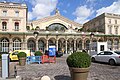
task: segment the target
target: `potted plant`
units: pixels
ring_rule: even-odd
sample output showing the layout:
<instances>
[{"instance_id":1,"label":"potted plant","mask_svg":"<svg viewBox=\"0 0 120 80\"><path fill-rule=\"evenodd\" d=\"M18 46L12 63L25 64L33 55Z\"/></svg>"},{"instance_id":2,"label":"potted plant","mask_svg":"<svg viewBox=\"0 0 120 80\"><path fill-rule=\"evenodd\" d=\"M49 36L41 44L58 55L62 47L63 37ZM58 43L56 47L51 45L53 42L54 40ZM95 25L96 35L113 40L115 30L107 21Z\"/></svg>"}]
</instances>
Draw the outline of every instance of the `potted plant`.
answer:
<instances>
[{"instance_id":1,"label":"potted plant","mask_svg":"<svg viewBox=\"0 0 120 80\"><path fill-rule=\"evenodd\" d=\"M24 66L26 62L26 58L27 54L24 52L20 52L18 53L19 65Z\"/></svg>"},{"instance_id":2,"label":"potted plant","mask_svg":"<svg viewBox=\"0 0 120 80\"><path fill-rule=\"evenodd\" d=\"M36 51L35 54L35 56L42 56L43 55L42 52L38 51Z\"/></svg>"},{"instance_id":3,"label":"potted plant","mask_svg":"<svg viewBox=\"0 0 120 80\"><path fill-rule=\"evenodd\" d=\"M84 52L76 52L68 56L66 61L69 68L71 74L71 78L73 78L70 80L87 80L89 70L91 63L91 58L89 54Z\"/></svg>"}]
</instances>

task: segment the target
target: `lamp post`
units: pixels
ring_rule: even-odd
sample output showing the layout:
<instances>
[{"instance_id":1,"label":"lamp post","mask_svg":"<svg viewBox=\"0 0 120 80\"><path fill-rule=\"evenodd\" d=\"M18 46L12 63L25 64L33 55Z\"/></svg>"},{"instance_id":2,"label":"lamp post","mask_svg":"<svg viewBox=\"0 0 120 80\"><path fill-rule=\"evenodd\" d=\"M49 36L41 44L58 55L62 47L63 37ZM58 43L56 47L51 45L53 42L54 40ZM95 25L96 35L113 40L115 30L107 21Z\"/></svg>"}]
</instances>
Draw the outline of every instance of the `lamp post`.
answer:
<instances>
[{"instance_id":1,"label":"lamp post","mask_svg":"<svg viewBox=\"0 0 120 80\"><path fill-rule=\"evenodd\" d=\"M39 34L40 33L36 31L33 33L35 38L36 44L36 50L38 50L38 43L37 38Z\"/></svg>"},{"instance_id":2,"label":"lamp post","mask_svg":"<svg viewBox=\"0 0 120 80\"><path fill-rule=\"evenodd\" d=\"M92 38L94 37L94 33L92 31L90 34L90 56L91 56L93 44L92 46Z\"/></svg>"},{"instance_id":3,"label":"lamp post","mask_svg":"<svg viewBox=\"0 0 120 80\"><path fill-rule=\"evenodd\" d=\"M36 40L39 33L36 31L33 33L35 38Z\"/></svg>"}]
</instances>

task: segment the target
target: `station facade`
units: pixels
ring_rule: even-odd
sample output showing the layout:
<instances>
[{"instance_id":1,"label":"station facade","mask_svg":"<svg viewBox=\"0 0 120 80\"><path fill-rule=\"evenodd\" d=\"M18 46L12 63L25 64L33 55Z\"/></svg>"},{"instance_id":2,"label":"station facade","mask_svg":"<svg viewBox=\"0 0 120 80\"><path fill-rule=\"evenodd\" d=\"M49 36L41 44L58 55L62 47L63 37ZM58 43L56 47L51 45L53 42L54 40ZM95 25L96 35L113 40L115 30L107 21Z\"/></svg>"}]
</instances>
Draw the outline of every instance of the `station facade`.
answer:
<instances>
[{"instance_id":1,"label":"station facade","mask_svg":"<svg viewBox=\"0 0 120 80\"><path fill-rule=\"evenodd\" d=\"M89 44L92 42L103 42L107 41L108 43L108 48L110 48L114 50L119 50L120 48L120 31L119 33L120 27L120 15L118 15L107 13L101 14L102 17L97 17L92 20L91 20L84 24L80 24L68 19L61 15L59 11L56 9L54 15L50 16L40 19L32 21L29 22L27 19L27 13L28 9L26 4L17 3L1 2L0 3L0 51L5 52L9 52L7 51L12 50L27 49L32 51L41 50L44 52L46 51L44 50L48 50L49 45L53 45L52 44L56 45L56 50L58 51L62 51L66 54L67 54L74 51L80 51L84 49L89 50L90 50ZM112 23L115 22L114 24Z\"/></svg>"}]
</instances>

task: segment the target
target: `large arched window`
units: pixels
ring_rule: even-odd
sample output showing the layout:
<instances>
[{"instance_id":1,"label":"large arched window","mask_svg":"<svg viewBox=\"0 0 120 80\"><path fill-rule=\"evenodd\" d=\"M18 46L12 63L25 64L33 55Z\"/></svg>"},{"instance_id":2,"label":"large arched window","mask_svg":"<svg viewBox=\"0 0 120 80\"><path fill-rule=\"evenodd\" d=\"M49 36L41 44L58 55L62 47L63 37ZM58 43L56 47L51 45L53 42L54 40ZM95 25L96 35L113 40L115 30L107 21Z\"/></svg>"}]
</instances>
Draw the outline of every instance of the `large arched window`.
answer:
<instances>
[{"instance_id":1,"label":"large arched window","mask_svg":"<svg viewBox=\"0 0 120 80\"><path fill-rule=\"evenodd\" d=\"M68 29L62 24L58 23L54 23L50 25L47 27L47 30L52 31L65 31L63 30Z\"/></svg>"},{"instance_id":2,"label":"large arched window","mask_svg":"<svg viewBox=\"0 0 120 80\"><path fill-rule=\"evenodd\" d=\"M19 39L15 39L13 42L13 50L21 50L21 41Z\"/></svg>"},{"instance_id":3,"label":"large arched window","mask_svg":"<svg viewBox=\"0 0 120 80\"><path fill-rule=\"evenodd\" d=\"M17 22L15 22L15 31L19 31L19 23Z\"/></svg>"},{"instance_id":4,"label":"large arched window","mask_svg":"<svg viewBox=\"0 0 120 80\"><path fill-rule=\"evenodd\" d=\"M87 40L85 44L86 48L84 49L89 50L90 49L89 44L90 44L90 40Z\"/></svg>"},{"instance_id":5,"label":"large arched window","mask_svg":"<svg viewBox=\"0 0 120 80\"><path fill-rule=\"evenodd\" d=\"M2 22L2 29L4 32L7 28L7 22Z\"/></svg>"},{"instance_id":6,"label":"large arched window","mask_svg":"<svg viewBox=\"0 0 120 80\"><path fill-rule=\"evenodd\" d=\"M78 42L78 46L79 50L82 50L82 40L81 40Z\"/></svg>"},{"instance_id":7,"label":"large arched window","mask_svg":"<svg viewBox=\"0 0 120 80\"><path fill-rule=\"evenodd\" d=\"M9 50L9 40L5 38L3 38L0 43L0 51L3 52L8 52Z\"/></svg>"},{"instance_id":8,"label":"large arched window","mask_svg":"<svg viewBox=\"0 0 120 80\"><path fill-rule=\"evenodd\" d=\"M34 40L29 40L28 43L28 49L33 52L34 52L36 48L35 45L36 47Z\"/></svg>"},{"instance_id":9,"label":"large arched window","mask_svg":"<svg viewBox=\"0 0 120 80\"><path fill-rule=\"evenodd\" d=\"M44 41L40 40L38 42L38 46L39 50L42 50L44 52L45 51L44 46L44 44L45 46Z\"/></svg>"}]
</instances>

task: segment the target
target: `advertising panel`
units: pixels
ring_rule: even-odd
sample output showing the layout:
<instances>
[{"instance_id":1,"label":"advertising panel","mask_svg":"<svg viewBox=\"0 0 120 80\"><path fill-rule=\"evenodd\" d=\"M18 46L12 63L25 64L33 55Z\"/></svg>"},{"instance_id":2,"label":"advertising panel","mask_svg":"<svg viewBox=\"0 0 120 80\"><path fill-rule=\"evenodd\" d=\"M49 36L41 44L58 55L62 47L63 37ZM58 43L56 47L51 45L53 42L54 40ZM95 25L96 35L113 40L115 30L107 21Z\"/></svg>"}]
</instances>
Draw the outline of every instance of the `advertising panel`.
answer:
<instances>
[{"instance_id":1,"label":"advertising panel","mask_svg":"<svg viewBox=\"0 0 120 80\"><path fill-rule=\"evenodd\" d=\"M49 45L49 56L56 56L56 49L55 45Z\"/></svg>"}]
</instances>

